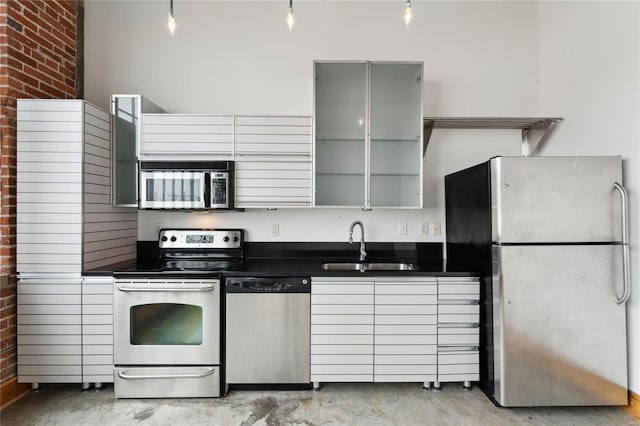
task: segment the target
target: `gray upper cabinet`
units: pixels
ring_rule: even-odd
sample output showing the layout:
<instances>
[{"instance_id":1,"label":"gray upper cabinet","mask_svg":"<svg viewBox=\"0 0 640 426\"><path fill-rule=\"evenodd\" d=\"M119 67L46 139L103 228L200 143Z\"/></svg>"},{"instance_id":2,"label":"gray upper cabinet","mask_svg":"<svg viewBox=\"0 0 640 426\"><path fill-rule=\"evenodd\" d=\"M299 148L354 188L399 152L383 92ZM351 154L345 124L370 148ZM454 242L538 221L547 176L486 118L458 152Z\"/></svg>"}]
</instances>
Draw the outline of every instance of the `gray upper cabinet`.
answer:
<instances>
[{"instance_id":1,"label":"gray upper cabinet","mask_svg":"<svg viewBox=\"0 0 640 426\"><path fill-rule=\"evenodd\" d=\"M236 208L311 208L312 168L312 120L310 116L235 116L235 194Z\"/></svg>"},{"instance_id":2,"label":"gray upper cabinet","mask_svg":"<svg viewBox=\"0 0 640 426\"><path fill-rule=\"evenodd\" d=\"M374 208L422 208L422 72L423 66L421 62L315 62L315 206Z\"/></svg>"},{"instance_id":3,"label":"gray upper cabinet","mask_svg":"<svg viewBox=\"0 0 640 426\"><path fill-rule=\"evenodd\" d=\"M112 200L113 205L124 207L137 207L137 162L139 155L139 144L141 133L140 120L142 112L162 112L161 108L139 95L112 95L111 99L112 127L112 151L113 165Z\"/></svg>"}]
</instances>

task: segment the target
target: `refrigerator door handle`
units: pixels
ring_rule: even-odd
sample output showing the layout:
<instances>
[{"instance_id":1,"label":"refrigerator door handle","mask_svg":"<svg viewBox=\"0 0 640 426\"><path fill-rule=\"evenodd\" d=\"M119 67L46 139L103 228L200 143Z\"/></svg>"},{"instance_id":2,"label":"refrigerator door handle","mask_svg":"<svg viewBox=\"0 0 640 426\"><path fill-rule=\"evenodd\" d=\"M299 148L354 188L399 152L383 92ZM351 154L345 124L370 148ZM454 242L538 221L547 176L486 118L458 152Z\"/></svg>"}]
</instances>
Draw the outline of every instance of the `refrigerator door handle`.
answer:
<instances>
[{"instance_id":1,"label":"refrigerator door handle","mask_svg":"<svg viewBox=\"0 0 640 426\"><path fill-rule=\"evenodd\" d=\"M623 262L623 293L621 297L615 299L617 304L622 304L628 301L630 294L630 283L629 260L630 254L629 254L628 215L628 191L619 183L615 181L614 188L620 193L621 199L622 236Z\"/></svg>"}]
</instances>

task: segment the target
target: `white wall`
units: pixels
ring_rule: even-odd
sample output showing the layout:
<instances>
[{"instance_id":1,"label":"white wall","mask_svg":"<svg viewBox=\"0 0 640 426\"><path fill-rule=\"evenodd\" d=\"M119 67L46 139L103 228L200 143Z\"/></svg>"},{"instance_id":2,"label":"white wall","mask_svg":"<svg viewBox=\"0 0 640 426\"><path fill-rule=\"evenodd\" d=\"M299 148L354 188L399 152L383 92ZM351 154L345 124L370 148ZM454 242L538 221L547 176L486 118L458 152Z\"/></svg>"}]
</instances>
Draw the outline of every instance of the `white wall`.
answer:
<instances>
[{"instance_id":1,"label":"white wall","mask_svg":"<svg viewBox=\"0 0 640 426\"><path fill-rule=\"evenodd\" d=\"M557 130L558 137L543 147L541 155L621 155L623 159L624 182L630 193L632 280L631 298L627 308L629 331L630 389L640 394L640 278L640 237L639 204L640 192L640 61L640 8L638 2L539 2L539 111L547 114L565 117L564 121Z\"/></svg>"},{"instance_id":2,"label":"white wall","mask_svg":"<svg viewBox=\"0 0 640 426\"><path fill-rule=\"evenodd\" d=\"M414 19L409 29L404 26L402 1L349 2L321 1L295 2L296 23L292 33L286 27L287 2L263 1L259 2L175 1L178 29L172 38L166 28L168 1L94 1L85 2L85 98L106 108L111 93L141 93L170 112L258 114L313 114L313 59L424 60L424 114L430 116L486 116L529 115L537 113L536 5L530 2L414 2ZM140 212L140 239L156 239L155 226L237 226L247 229L250 240L307 241L345 241L349 223L356 218L365 221L368 241L443 241L443 236L419 236L419 222L441 222L444 235L444 213L443 174L487 160L490 155L520 155L519 131L435 131L425 158L425 209L408 211L312 210L249 211L242 213L206 214ZM280 238L271 237L271 223L280 223ZM408 235L398 234L398 222L408 222Z\"/></svg>"},{"instance_id":3,"label":"white wall","mask_svg":"<svg viewBox=\"0 0 640 426\"><path fill-rule=\"evenodd\" d=\"M287 30L285 20L287 3L283 1L175 1L178 30L172 39L166 27L168 1L91 1L85 2L85 98L93 103L107 108L111 93L141 93L171 112L259 114L312 114L312 60L322 59L422 60L425 65L424 110L425 116L560 116L565 118L541 152L546 155L623 155L626 183L631 193L633 288L629 308L630 388L640 394L640 360L639 215L640 183L638 53L639 10L637 2L551 2L413 1L414 20L409 30L403 26L403 1L295 1L296 24L292 33ZM252 241L346 241L348 224L356 218L365 221L368 241L443 241L443 236L418 236L419 221L444 222L443 175L496 155L519 155L519 131L435 131L425 159L425 209L412 211L306 210L253 211L207 215L147 212L139 213L139 239L155 239L155 226L235 226L247 229ZM409 235L397 234L397 222L409 222ZM271 223L280 223L280 238L271 237Z\"/></svg>"}]
</instances>

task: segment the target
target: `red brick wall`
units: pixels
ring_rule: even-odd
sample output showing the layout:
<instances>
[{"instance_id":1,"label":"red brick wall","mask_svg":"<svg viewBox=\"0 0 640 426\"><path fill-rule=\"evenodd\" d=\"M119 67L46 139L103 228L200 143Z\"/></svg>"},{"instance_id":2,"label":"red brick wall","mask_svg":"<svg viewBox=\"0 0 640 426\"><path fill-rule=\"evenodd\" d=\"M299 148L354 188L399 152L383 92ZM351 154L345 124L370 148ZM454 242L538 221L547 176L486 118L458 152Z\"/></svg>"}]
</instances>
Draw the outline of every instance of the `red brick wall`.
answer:
<instances>
[{"instance_id":1,"label":"red brick wall","mask_svg":"<svg viewBox=\"0 0 640 426\"><path fill-rule=\"evenodd\" d=\"M0 191L0 382L16 375L16 98L76 98L76 90L77 2L73 0L0 0Z\"/></svg>"}]
</instances>

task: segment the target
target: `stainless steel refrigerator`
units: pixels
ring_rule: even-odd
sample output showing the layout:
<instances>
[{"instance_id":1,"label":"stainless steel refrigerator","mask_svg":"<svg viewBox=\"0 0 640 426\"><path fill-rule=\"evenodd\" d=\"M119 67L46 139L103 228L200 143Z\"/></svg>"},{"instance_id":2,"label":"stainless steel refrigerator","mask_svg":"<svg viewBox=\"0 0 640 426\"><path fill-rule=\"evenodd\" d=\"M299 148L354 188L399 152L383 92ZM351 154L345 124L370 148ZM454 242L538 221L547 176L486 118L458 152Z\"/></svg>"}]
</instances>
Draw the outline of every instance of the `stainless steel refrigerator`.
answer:
<instances>
[{"instance_id":1,"label":"stainless steel refrigerator","mask_svg":"<svg viewBox=\"0 0 640 426\"><path fill-rule=\"evenodd\" d=\"M622 183L622 161L620 157L495 157L486 162L445 177L447 260L450 265L477 269L484 277L481 306L481 388L497 404L508 407L526 406L627 405L626 302L629 296L629 255L627 217L627 195Z\"/></svg>"}]
</instances>

